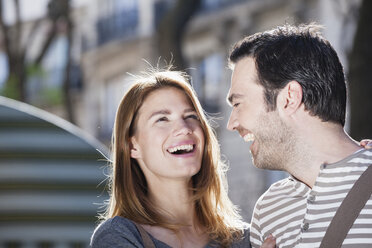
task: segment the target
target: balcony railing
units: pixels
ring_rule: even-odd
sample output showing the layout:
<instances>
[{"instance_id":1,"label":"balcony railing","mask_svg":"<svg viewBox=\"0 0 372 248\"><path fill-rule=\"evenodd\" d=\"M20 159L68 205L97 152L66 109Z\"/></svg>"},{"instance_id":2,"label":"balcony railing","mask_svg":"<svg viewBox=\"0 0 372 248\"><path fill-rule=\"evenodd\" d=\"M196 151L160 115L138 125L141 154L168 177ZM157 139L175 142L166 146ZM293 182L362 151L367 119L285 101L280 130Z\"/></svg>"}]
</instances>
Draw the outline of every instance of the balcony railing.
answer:
<instances>
[{"instance_id":1,"label":"balcony railing","mask_svg":"<svg viewBox=\"0 0 372 248\"><path fill-rule=\"evenodd\" d=\"M198 11L197 10L197 14L216 11L223 8L231 6L238 3L249 1L250 0L201 0L201 5ZM154 7L155 13L155 27L158 25L163 15L171 8L174 3L174 1L162 0L164 1L158 1L156 2Z\"/></svg>"},{"instance_id":2,"label":"balcony railing","mask_svg":"<svg viewBox=\"0 0 372 248\"><path fill-rule=\"evenodd\" d=\"M104 44L109 41L121 39L134 36L137 32L139 24L139 14L138 7L134 9L121 11L107 17L101 18L96 24L97 31L98 35L98 39L97 44L99 46Z\"/></svg>"},{"instance_id":3,"label":"balcony railing","mask_svg":"<svg viewBox=\"0 0 372 248\"><path fill-rule=\"evenodd\" d=\"M200 12L208 12L218 10L232 5L235 4L248 1L249 0L202 0L201 5Z\"/></svg>"}]
</instances>

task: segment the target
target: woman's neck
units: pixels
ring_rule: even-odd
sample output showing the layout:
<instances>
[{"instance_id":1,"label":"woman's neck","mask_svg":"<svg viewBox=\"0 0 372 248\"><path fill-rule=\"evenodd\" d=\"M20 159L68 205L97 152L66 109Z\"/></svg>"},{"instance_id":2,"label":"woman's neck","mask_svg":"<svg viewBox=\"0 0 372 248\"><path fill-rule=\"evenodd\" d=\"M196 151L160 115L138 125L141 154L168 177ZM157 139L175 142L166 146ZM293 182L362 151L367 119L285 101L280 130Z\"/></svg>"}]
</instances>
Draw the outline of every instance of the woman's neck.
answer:
<instances>
[{"instance_id":1,"label":"woman's neck","mask_svg":"<svg viewBox=\"0 0 372 248\"><path fill-rule=\"evenodd\" d=\"M176 181L168 182L166 183L156 183L156 185L149 185L150 200L152 201L155 206L161 213L170 223L188 225L194 225L194 219L195 213L194 204L192 201L192 193L187 182Z\"/></svg>"},{"instance_id":2,"label":"woman's neck","mask_svg":"<svg viewBox=\"0 0 372 248\"><path fill-rule=\"evenodd\" d=\"M172 224L181 225L178 233L177 233L165 228L157 226L143 226L148 233L152 234L157 239L173 247L181 247L185 248L192 247L204 247L209 241L209 237L205 230L198 221L195 214L195 205L192 201L192 193L188 184L175 181L171 183L158 183L155 185L149 185L150 193L150 198L156 207L164 217L166 221Z\"/></svg>"}]
</instances>

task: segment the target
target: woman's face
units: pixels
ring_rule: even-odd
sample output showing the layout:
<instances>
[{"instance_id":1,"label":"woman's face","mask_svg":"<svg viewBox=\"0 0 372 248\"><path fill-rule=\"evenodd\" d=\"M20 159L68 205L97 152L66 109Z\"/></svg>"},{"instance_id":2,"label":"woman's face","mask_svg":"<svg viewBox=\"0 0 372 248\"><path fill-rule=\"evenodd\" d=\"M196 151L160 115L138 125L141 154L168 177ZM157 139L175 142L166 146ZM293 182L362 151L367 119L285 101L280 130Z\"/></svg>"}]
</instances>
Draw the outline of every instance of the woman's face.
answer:
<instances>
[{"instance_id":1,"label":"woman's face","mask_svg":"<svg viewBox=\"0 0 372 248\"><path fill-rule=\"evenodd\" d=\"M152 182L165 179L188 180L200 170L204 147L204 134L197 113L186 96L180 89L169 87L156 90L148 95L139 110L136 131L131 140L132 142L131 157L137 160L148 182Z\"/></svg>"}]
</instances>

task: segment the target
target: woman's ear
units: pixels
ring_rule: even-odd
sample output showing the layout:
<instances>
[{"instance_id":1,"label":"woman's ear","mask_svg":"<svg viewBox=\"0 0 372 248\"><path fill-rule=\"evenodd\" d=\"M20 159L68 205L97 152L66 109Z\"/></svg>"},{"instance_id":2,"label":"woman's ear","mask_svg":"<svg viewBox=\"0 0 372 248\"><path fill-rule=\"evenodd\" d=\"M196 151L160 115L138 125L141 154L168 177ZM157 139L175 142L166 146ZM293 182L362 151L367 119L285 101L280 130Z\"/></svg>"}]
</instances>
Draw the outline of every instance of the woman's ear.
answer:
<instances>
[{"instance_id":1,"label":"woman's ear","mask_svg":"<svg viewBox=\"0 0 372 248\"><path fill-rule=\"evenodd\" d=\"M303 94L302 90L302 86L296 81L291 81L279 92L277 100L277 106L279 110L280 111L284 114L286 115L290 115L296 112L300 107L302 103Z\"/></svg>"},{"instance_id":2,"label":"woman's ear","mask_svg":"<svg viewBox=\"0 0 372 248\"><path fill-rule=\"evenodd\" d=\"M141 158L140 146L139 145L136 140L134 136L131 137L130 148L131 158L137 159Z\"/></svg>"}]
</instances>

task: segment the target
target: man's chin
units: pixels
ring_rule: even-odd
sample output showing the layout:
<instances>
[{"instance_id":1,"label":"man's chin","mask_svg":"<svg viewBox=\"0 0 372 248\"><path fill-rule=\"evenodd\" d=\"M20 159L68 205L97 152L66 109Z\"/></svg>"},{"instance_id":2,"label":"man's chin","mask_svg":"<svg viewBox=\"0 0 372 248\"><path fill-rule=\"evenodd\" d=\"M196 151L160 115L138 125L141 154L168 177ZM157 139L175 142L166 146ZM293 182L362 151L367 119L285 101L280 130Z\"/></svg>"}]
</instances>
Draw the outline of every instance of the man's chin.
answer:
<instances>
[{"instance_id":1,"label":"man's chin","mask_svg":"<svg viewBox=\"0 0 372 248\"><path fill-rule=\"evenodd\" d=\"M252 154L252 162L255 167L259 169L266 169L263 167L265 167L262 163L257 157Z\"/></svg>"},{"instance_id":2,"label":"man's chin","mask_svg":"<svg viewBox=\"0 0 372 248\"><path fill-rule=\"evenodd\" d=\"M269 161L265 161L265 160L259 157L255 156L254 157L252 153L252 161L254 166L259 169L270 170L278 170L278 169L274 163L270 163Z\"/></svg>"}]
</instances>

